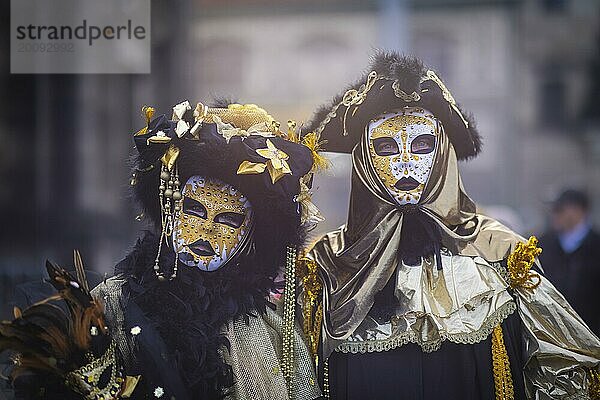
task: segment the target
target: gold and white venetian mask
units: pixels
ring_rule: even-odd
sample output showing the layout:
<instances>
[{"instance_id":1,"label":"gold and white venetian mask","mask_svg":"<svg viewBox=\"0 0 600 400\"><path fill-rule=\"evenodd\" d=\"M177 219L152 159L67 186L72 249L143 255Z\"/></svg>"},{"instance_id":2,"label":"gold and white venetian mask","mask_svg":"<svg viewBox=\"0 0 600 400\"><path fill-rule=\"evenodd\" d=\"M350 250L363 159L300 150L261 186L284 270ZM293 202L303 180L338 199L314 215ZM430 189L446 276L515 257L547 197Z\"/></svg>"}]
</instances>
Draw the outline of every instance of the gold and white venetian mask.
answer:
<instances>
[{"instance_id":1,"label":"gold and white venetian mask","mask_svg":"<svg viewBox=\"0 0 600 400\"><path fill-rule=\"evenodd\" d=\"M417 204L420 200L431 173L434 162L439 133L439 124L431 112L421 108L409 107L393 113L382 114L370 122L367 127L367 137L369 144L369 153L375 170L390 195L399 205Z\"/></svg>"},{"instance_id":2,"label":"gold and white venetian mask","mask_svg":"<svg viewBox=\"0 0 600 400\"><path fill-rule=\"evenodd\" d=\"M182 212L175 221L172 237L174 249L180 261L186 265L208 271L213 271L224 265L239 249L246 241L250 231L253 216L251 204L241 192L232 186L217 179L198 176L193 176L188 179L182 192L183 198Z\"/></svg>"}]
</instances>

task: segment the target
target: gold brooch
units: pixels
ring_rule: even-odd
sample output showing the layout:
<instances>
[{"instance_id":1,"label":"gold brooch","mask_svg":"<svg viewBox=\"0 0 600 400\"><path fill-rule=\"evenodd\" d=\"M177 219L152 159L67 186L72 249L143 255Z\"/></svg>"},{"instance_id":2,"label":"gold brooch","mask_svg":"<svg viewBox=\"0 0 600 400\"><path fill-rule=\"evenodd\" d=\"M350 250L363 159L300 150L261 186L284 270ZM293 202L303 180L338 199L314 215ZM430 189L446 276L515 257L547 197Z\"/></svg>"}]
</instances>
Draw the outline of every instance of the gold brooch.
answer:
<instances>
[{"instance_id":1,"label":"gold brooch","mask_svg":"<svg viewBox=\"0 0 600 400\"><path fill-rule=\"evenodd\" d=\"M287 174L291 174L292 172L286 160L290 157L274 145L270 139L266 139L266 146L268 147L254 150L261 156L267 159L266 163L255 163L248 161L243 161L238 168L237 173L238 175L251 174L258 174L263 173L266 169L269 173L273 184Z\"/></svg>"},{"instance_id":2,"label":"gold brooch","mask_svg":"<svg viewBox=\"0 0 600 400\"><path fill-rule=\"evenodd\" d=\"M542 249L538 247L538 241L535 236L531 236L526 243L521 242L517 244L515 249L508 257L507 264L510 280L510 287L515 288L520 287L526 289L535 289L541 282L541 278L539 274L530 271L533 265L537 256L542 252Z\"/></svg>"}]
</instances>

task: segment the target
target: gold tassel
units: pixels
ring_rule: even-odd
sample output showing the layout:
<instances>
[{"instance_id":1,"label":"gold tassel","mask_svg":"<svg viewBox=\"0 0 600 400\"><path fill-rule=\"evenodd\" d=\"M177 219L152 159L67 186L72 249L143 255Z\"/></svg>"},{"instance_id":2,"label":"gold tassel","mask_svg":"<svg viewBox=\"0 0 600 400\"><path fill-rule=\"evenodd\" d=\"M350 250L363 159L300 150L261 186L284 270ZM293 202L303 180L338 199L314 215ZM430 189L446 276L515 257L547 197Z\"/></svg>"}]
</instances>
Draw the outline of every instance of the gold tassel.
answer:
<instances>
[{"instance_id":1,"label":"gold tassel","mask_svg":"<svg viewBox=\"0 0 600 400\"><path fill-rule=\"evenodd\" d=\"M320 135L314 132L311 132L302 137L302 144L310 149L312 154L313 160L313 165L312 172L325 170L330 167L330 161L319 153L322 149L323 144L327 141L320 141Z\"/></svg>"},{"instance_id":2,"label":"gold tassel","mask_svg":"<svg viewBox=\"0 0 600 400\"><path fill-rule=\"evenodd\" d=\"M312 201L312 194L310 190L305 182L306 178L310 178L310 174L306 174L303 178L300 179L300 192L296 198L296 202L300 205L301 217L301 224L303 225L307 223L311 224L311 227L325 220L324 216L322 215L320 211Z\"/></svg>"},{"instance_id":3,"label":"gold tassel","mask_svg":"<svg viewBox=\"0 0 600 400\"><path fill-rule=\"evenodd\" d=\"M525 289L534 290L541 282L541 278L537 273L531 272L531 268L533 265L537 256L542 252L541 248L537 247L538 241L535 236L531 236L526 243L518 243L515 249L508 257L507 264L510 280L510 285L512 288L516 288L520 287Z\"/></svg>"},{"instance_id":4,"label":"gold tassel","mask_svg":"<svg viewBox=\"0 0 600 400\"><path fill-rule=\"evenodd\" d=\"M320 299L322 291L322 284L317 273L317 265L314 261L307 259L303 259L299 261L300 268L298 275L302 282L303 290L302 306L303 308L303 329L305 337L308 342L308 347L318 368L318 351L323 315L323 309Z\"/></svg>"},{"instance_id":5,"label":"gold tassel","mask_svg":"<svg viewBox=\"0 0 600 400\"><path fill-rule=\"evenodd\" d=\"M492 335L492 357L495 392L495 400L514 400L514 388L510 368L510 364L506 348L504 342L501 325L497 325L493 330Z\"/></svg>"},{"instance_id":6,"label":"gold tassel","mask_svg":"<svg viewBox=\"0 0 600 400\"><path fill-rule=\"evenodd\" d=\"M146 119L146 120L147 126L155 113L155 109L153 107L149 106L143 106L142 109L142 111Z\"/></svg>"}]
</instances>

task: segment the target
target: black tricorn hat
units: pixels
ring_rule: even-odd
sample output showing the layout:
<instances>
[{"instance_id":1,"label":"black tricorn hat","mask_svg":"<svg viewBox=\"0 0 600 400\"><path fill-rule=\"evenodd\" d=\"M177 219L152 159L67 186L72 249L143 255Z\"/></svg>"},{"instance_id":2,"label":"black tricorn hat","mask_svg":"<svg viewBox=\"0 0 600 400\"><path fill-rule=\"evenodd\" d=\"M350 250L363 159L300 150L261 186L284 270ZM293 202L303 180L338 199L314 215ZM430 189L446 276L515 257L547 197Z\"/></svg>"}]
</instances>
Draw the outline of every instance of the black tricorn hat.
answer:
<instances>
[{"instance_id":1,"label":"black tricorn hat","mask_svg":"<svg viewBox=\"0 0 600 400\"><path fill-rule=\"evenodd\" d=\"M374 55L367 73L362 78L335 97L330 104L321 106L303 129L307 132L315 131L324 142L322 151L350 153L364 132L369 121L378 115L406 107L422 107L432 112L441 122L456 152L458 159L462 160L475 157L481 150L481 139L471 116L462 111L447 88L434 71L427 69L421 61L414 57L404 56L394 52L379 51Z\"/></svg>"}]
</instances>

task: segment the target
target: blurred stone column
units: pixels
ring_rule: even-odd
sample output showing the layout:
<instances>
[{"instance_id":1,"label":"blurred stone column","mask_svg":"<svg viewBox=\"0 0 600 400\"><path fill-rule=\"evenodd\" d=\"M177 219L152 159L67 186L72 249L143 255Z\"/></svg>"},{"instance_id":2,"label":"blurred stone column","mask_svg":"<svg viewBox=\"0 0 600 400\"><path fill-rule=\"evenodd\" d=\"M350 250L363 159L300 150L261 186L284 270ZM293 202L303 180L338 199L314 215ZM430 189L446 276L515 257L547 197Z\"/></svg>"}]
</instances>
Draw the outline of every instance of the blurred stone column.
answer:
<instances>
[{"instance_id":1,"label":"blurred stone column","mask_svg":"<svg viewBox=\"0 0 600 400\"><path fill-rule=\"evenodd\" d=\"M192 53L191 44L193 7L194 1L162 1L154 0L152 4L152 77L153 97L152 101L163 110L168 110L177 102L192 98L195 93L190 93L195 68L192 64Z\"/></svg>"},{"instance_id":2,"label":"blurred stone column","mask_svg":"<svg viewBox=\"0 0 600 400\"><path fill-rule=\"evenodd\" d=\"M379 9L378 12L379 44L383 50L394 50L408 53L410 49L410 33L408 20L410 13L410 7L407 0L378 0Z\"/></svg>"},{"instance_id":3,"label":"blurred stone column","mask_svg":"<svg viewBox=\"0 0 600 400\"><path fill-rule=\"evenodd\" d=\"M153 105L159 113L170 115L171 107L177 102L194 95L189 92L192 71L188 46L192 2L182 2L152 1L151 20L151 39L152 53L150 74L106 75L81 75L77 77L76 108L70 111L77 129L76 140L73 151L77 160L74 168L77 178L75 195L80 209L76 229L82 231L80 247L85 246L86 254L82 252L88 265L103 273L111 273L115 263L119 261L131 247L135 238L146 225L133 219L137 211L129 196L129 157L134 151L132 134L144 124L140 109L142 105Z\"/></svg>"}]
</instances>

